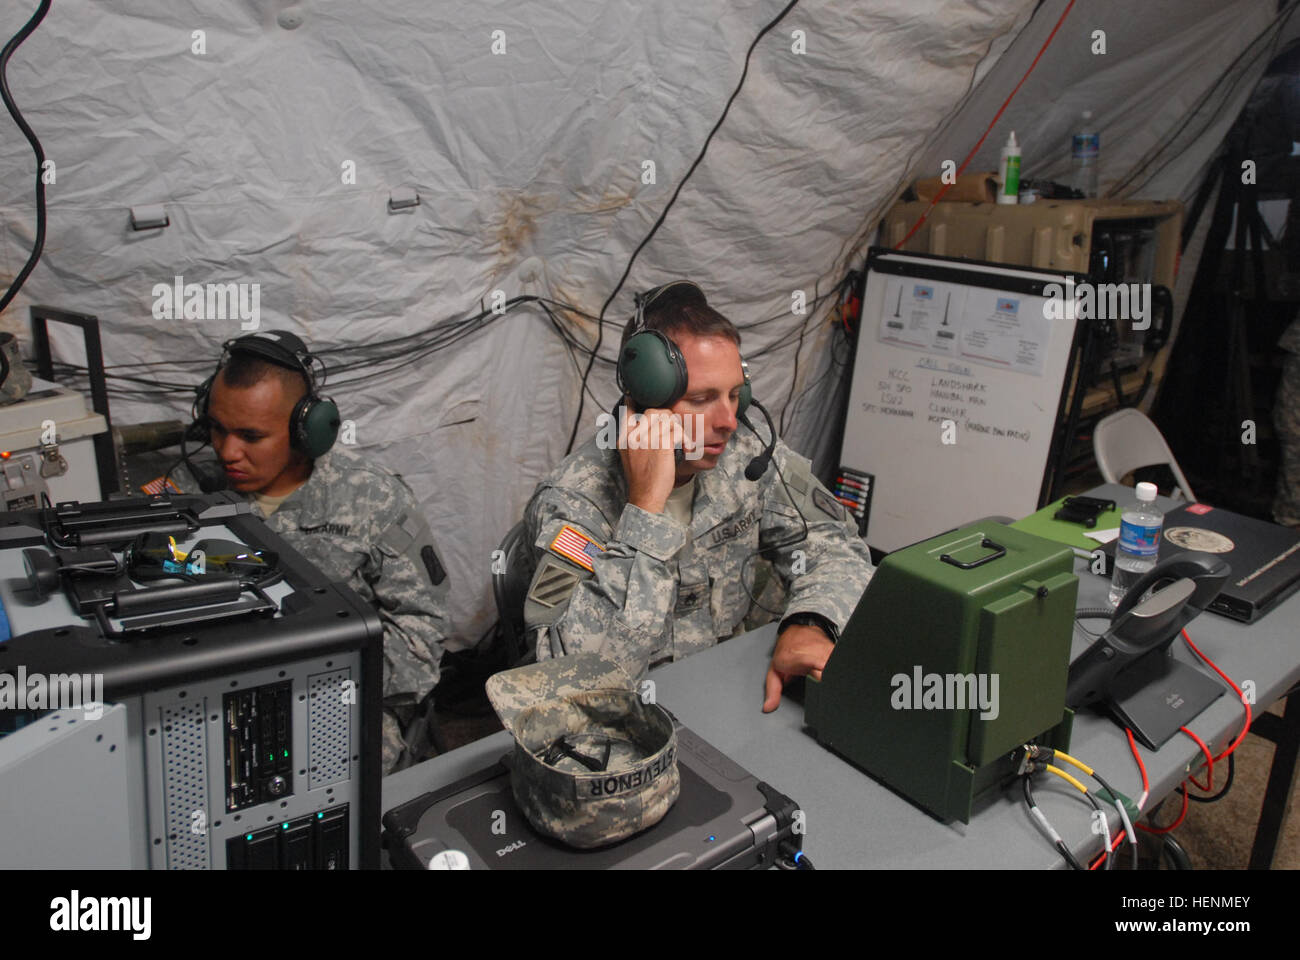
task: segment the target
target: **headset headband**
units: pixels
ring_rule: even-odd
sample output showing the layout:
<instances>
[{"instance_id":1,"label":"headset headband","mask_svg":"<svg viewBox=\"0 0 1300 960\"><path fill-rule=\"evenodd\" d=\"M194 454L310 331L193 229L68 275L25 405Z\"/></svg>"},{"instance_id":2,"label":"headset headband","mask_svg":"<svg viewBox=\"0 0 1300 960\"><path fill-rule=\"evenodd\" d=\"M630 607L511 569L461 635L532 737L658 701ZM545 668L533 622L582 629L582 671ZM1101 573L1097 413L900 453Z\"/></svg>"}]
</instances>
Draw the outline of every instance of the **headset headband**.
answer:
<instances>
[{"instance_id":1,"label":"headset headband","mask_svg":"<svg viewBox=\"0 0 1300 960\"><path fill-rule=\"evenodd\" d=\"M219 368L224 367L230 355L234 353L250 354L266 361L301 373L307 381L309 397L317 394L325 379L325 370L323 362L309 351L301 339L287 331L270 330L247 335L226 341L223 345L223 353ZM320 364L321 372L318 377L315 370L315 364Z\"/></svg>"},{"instance_id":2,"label":"headset headband","mask_svg":"<svg viewBox=\"0 0 1300 960\"><path fill-rule=\"evenodd\" d=\"M645 315L656 302L664 300L666 296L672 299L680 299L684 305L697 299L700 306L708 305L702 289L694 281L683 279L667 283L635 295L634 300L636 311L631 332L633 334L645 329Z\"/></svg>"}]
</instances>

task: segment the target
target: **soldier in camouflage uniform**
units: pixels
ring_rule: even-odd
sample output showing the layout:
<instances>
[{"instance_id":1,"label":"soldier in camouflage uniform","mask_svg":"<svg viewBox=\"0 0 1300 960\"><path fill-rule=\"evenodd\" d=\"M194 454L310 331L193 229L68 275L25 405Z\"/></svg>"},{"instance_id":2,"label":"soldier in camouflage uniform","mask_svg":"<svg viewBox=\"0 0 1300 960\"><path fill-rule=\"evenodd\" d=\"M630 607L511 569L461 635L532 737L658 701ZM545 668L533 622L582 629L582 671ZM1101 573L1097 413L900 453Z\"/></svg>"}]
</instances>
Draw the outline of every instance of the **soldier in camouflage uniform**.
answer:
<instances>
[{"instance_id":1,"label":"soldier in camouflage uniform","mask_svg":"<svg viewBox=\"0 0 1300 960\"><path fill-rule=\"evenodd\" d=\"M448 583L434 546L432 535L409 487L397 476L379 468L349 450L336 448L315 460L311 478L282 504L267 521L271 528L332 579L344 581L374 607L383 623L383 768L391 771L406 749L405 761L418 762L431 754L427 730L419 727L404 741L402 731L411 726L422 703L438 681L443 639L448 629Z\"/></svg>"},{"instance_id":2,"label":"soldier in camouflage uniform","mask_svg":"<svg viewBox=\"0 0 1300 960\"><path fill-rule=\"evenodd\" d=\"M1273 509L1274 518L1277 523L1290 526L1300 526L1300 318L1291 322L1278 344L1283 353L1282 376L1278 391L1274 412L1274 421L1280 443L1280 458L1276 494Z\"/></svg>"},{"instance_id":3,"label":"soldier in camouflage uniform","mask_svg":"<svg viewBox=\"0 0 1300 960\"><path fill-rule=\"evenodd\" d=\"M352 452L336 446L312 461L292 445L289 434L290 413L309 388L301 371L234 349L210 386L206 413L212 444L231 488L245 494L269 526L332 579L345 582L375 608L383 624L383 769L387 772L430 755L429 729L432 707L425 699L438 681L443 639L448 630L447 579L428 528L410 488L400 478Z\"/></svg>"},{"instance_id":4,"label":"soldier in camouflage uniform","mask_svg":"<svg viewBox=\"0 0 1300 960\"><path fill-rule=\"evenodd\" d=\"M668 304L646 315L646 327L666 333L683 353L689 378L686 392L670 410L647 410L643 428L665 420L698 459L675 459L670 444L647 450L644 435L629 447L624 429L617 450L592 438L539 483L524 516L538 559L525 607L525 624L537 633L537 659L594 651L618 661L636 677L650 666L702 650L741 631L753 603L750 596L761 545L787 592L779 635L766 682L765 712L777 708L783 683L793 676L819 673L873 573L868 552L844 508L811 473L810 463L777 441L775 461L755 483L744 476L747 465L767 446L769 432L751 409L750 418L762 436L737 423L736 410L744 377L736 328L704 303ZM703 416L704 436L690 439L670 414ZM693 499L673 504L683 490L693 484Z\"/></svg>"}]
</instances>

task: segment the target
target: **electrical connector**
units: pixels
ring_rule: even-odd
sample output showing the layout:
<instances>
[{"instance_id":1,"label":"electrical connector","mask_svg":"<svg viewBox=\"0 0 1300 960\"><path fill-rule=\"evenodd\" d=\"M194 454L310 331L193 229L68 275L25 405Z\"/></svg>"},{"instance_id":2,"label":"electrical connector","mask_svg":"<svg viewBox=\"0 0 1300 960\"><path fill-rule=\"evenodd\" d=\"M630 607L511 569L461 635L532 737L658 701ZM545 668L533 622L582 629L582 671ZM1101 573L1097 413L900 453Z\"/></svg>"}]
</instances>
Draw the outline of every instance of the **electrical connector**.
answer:
<instances>
[{"instance_id":1,"label":"electrical connector","mask_svg":"<svg viewBox=\"0 0 1300 960\"><path fill-rule=\"evenodd\" d=\"M1016 776L1043 772L1055 758L1055 751L1051 748L1032 743L1027 743L1016 750L1019 754Z\"/></svg>"}]
</instances>

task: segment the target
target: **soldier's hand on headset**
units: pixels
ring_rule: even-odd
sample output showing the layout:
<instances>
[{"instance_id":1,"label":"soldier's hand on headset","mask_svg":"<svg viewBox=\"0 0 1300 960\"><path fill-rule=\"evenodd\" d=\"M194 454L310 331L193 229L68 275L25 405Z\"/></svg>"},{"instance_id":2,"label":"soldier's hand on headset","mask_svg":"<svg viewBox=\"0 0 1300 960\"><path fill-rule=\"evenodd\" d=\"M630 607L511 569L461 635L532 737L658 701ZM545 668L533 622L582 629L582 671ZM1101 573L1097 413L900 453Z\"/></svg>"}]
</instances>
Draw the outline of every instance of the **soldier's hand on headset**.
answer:
<instances>
[{"instance_id":1,"label":"soldier's hand on headset","mask_svg":"<svg viewBox=\"0 0 1300 960\"><path fill-rule=\"evenodd\" d=\"M619 449L625 477L628 483L628 502L652 513L661 513L674 486L676 478L676 465L675 448L686 442L680 417L666 409L650 408L640 416L630 412L620 426Z\"/></svg>"}]
</instances>

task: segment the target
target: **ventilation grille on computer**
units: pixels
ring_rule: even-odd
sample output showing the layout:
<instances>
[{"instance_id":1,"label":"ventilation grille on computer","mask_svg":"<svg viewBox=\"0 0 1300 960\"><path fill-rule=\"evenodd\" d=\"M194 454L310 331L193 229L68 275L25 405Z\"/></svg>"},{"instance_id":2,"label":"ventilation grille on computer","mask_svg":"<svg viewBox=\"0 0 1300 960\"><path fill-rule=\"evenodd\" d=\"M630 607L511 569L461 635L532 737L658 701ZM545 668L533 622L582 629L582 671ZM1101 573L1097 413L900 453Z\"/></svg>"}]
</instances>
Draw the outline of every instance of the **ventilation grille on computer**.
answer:
<instances>
[{"instance_id":1,"label":"ventilation grille on computer","mask_svg":"<svg viewBox=\"0 0 1300 960\"><path fill-rule=\"evenodd\" d=\"M359 694L348 669L309 676L308 732L309 786L313 789L347 779L350 775L351 717Z\"/></svg>"},{"instance_id":2,"label":"ventilation grille on computer","mask_svg":"<svg viewBox=\"0 0 1300 960\"><path fill-rule=\"evenodd\" d=\"M168 869L209 869L210 865L207 787L207 762L203 702L161 707L161 724L167 835L166 840Z\"/></svg>"}]
</instances>

